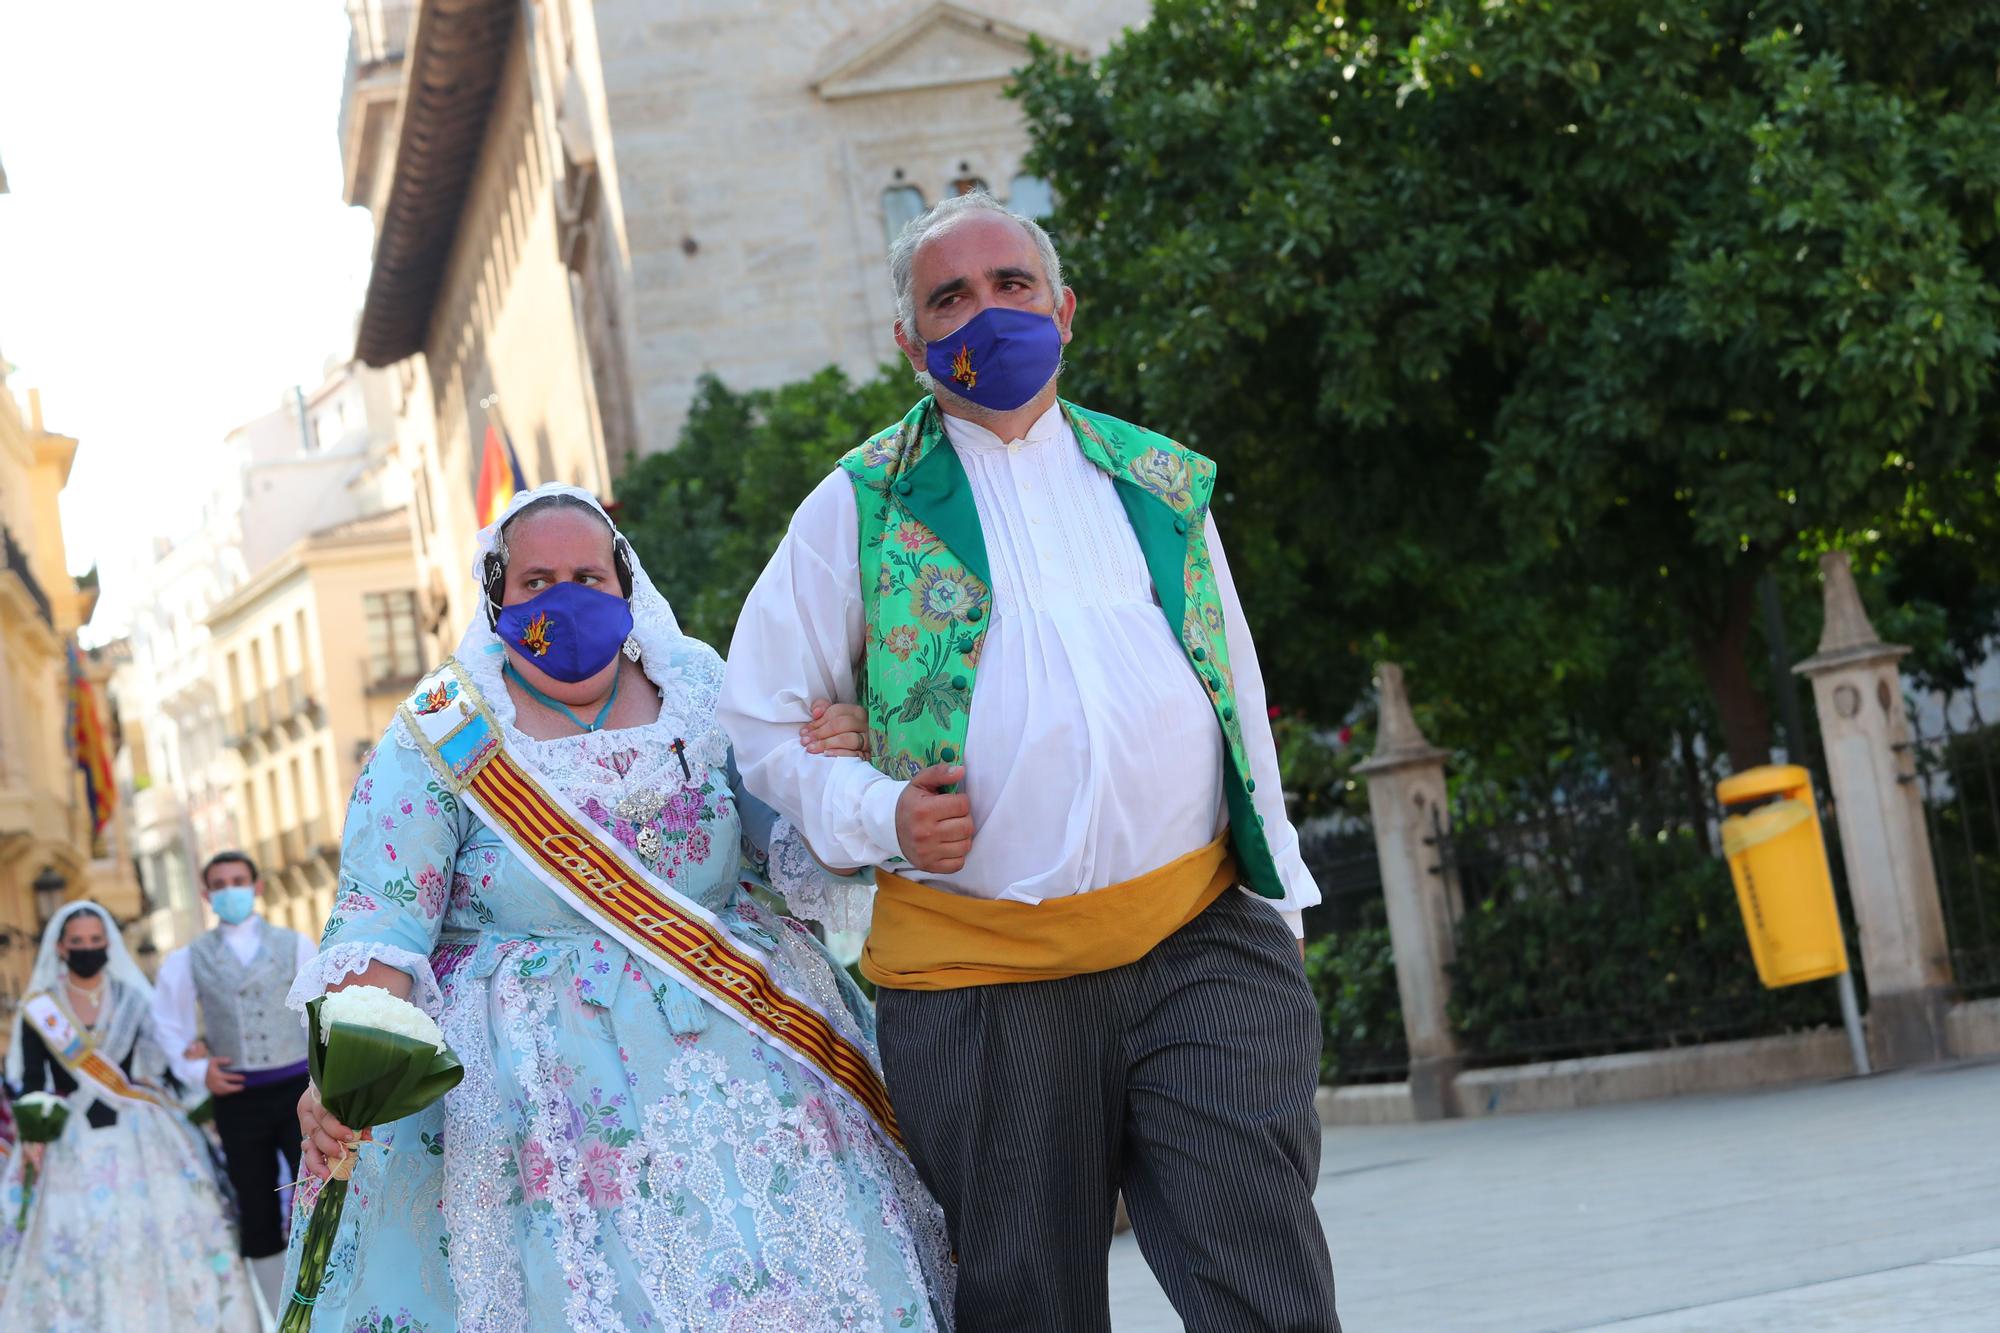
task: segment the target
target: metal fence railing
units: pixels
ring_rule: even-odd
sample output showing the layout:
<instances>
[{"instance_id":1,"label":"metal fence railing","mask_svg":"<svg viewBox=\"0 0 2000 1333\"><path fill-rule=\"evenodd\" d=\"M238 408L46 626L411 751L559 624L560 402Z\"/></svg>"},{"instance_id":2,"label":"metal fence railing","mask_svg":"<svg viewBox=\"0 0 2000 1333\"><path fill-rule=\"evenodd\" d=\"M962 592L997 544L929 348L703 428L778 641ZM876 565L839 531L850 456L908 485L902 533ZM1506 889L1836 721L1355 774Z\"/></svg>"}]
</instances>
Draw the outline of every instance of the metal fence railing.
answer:
<instances>
[{"instance_id":1,"label":"metal fence railing","mask_svg":"<svg viewBox=\"0 0 2000 1333\"><path fill-rule=\"evenodd\" d=\"M1806 986L1767 991L1758 982L1726 863L1721 858L1711 772L1660 774L1651 785L1594 775L1529 803L1455 800L1451 829L1434 834L1438 872L1457 886L1451 1014L1469 1063L1486 1065L1660 1048L1786 1032L1840 1021L1837 997L1832 987Z\"/></svg>"},{"instance_id":2,"label":"metal fence railing","mask_svg":"<svg viewBox=\"0 0 2000 1333\"><path fill-rule=\"evenodd\" d=\"M1923 800L1955 982L1961 995L1971 998L2000 994L2000 723L1989 723L1981 716L1975 695L1947 698L1937 710L1911 707L1912 739L1905 748L1910 762L1902 781L1917 784Z\"/></svg>"},{"instance_id":3,"label":"metal fence railing","mask_svg":"<svg viewBox=\"0 0 2000 1333\"><path fill-rule=\"evenodd\" d=\"M1407 1077L1409 1055L1396 984L1376 844L1371 831L1311 832L1301 835L1300 853L1321 891L1322 903L1304 912L1310 974L1321 1008L1325 1044L1322 1075L1329 1081L1343 1084L1394 1081Z\"/></svg>"}]
</instances>

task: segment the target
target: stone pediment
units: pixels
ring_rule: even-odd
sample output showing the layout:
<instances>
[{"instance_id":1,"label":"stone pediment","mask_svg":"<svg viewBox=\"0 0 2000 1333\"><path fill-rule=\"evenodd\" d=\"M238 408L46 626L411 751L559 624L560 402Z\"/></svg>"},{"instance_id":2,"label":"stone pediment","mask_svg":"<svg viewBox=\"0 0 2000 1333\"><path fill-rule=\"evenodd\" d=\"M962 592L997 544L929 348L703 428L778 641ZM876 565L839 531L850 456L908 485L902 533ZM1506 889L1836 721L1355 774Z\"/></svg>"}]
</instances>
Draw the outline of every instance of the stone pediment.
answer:
<instances>
[{"instance_id":1,"label":"stone pediment","mask_svg":"<svg viewBox=\"0 0 2000 1333\"><path fill-rule=\"evenodd\" d=\"M1049 45L1083 54L1080 47L945 0L930 4L888 30L862 35L842 47L812 86L824 99L834 100L1007 79L1029 59L1029 40L1036 35Z\"/></svg>"}]
</instances>

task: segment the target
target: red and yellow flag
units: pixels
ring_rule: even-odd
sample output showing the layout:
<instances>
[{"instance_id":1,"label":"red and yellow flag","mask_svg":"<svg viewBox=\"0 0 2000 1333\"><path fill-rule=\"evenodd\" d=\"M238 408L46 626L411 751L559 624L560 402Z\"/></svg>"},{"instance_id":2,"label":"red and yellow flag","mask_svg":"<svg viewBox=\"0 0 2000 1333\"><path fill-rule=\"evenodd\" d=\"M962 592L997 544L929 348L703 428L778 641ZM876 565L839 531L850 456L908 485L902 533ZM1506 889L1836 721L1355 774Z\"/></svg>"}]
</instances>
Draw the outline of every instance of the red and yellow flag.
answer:
<instances>
[{"instance_id":1,"label":"red and yellow flag","mask_svg":"<svg viewBox=\"0 0 2000 1333\"><path fill-rule=\"evenodd\" d=\"M486 427L476 497L476 510L479 526L484 527L496 522L515 494L527 488L517 457L498 421L489 420Z\"/></svg>"},{"instance_id":2,"label":"red and yellow flag","mask_svg":"<svg viewBox=\"0 0 2000 1333\"><path fill-rule=\"evenodd\" d=\"M68 742L74 760L83 773L95 832L101 833L116 811L117 789L112 770L112 747L107 731L96 686L87 676L81 655L73 641L67 645L68 686Z\"/></svg>"}]
</instances>

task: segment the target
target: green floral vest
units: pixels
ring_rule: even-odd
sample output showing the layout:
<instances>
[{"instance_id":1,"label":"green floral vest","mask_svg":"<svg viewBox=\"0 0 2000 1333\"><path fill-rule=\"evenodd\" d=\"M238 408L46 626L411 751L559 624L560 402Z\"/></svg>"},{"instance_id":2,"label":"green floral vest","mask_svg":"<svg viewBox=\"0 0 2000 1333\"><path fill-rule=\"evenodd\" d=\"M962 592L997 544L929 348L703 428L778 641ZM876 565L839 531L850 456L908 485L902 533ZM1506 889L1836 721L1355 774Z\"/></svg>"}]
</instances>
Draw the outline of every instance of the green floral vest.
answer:
<instances>
[{"instance_id":1,"label":"green floral vest","mask_svg":"<svg viewBox=\"0 0 2000 1333\"><path fill-rule=\"evenodd\" d=\"M905 781L933 763L962 763L974 682L991 615L990 572L981 525L964 467L949 443L933 399L926 396L900 422L870 438L841 460L856 489L861 583L867 638L863 695L870 721L872 760L882 772ZM1226 742L1225 792L1238 871L1255 892L1274 899L1284 894L1252 795L1255 788L1238 718L1223 615L1206 540L1206 514L1215 479L1214 462L1151 431L1063 402L1061 407L1085 456L1113 480L1150 571L1165 616L1176 627L1188 664L1205 685Z\"/></svg>"}]
</instances>

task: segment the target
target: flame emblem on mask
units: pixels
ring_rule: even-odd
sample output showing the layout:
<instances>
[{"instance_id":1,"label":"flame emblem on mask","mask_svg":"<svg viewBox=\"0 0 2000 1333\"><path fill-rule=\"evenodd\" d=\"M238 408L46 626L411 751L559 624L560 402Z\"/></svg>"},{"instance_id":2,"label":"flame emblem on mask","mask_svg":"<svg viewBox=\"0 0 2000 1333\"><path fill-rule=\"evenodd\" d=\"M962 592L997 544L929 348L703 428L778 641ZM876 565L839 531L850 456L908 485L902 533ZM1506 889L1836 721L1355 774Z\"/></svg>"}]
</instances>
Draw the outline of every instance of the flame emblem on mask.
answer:
<instances>
[{"instance_id":1,"label":"flame emblem on mask","mask_svg":"<svg viewBox=\"0 0 2000 1333\"><path fill-rule=\"evenodd\" d=\"M953 361L951 374L953 379L968 389L976 387L977 373L973 367L969 345L962 344Z\"/></svg>"},{"instance_id":2,"label":"flame emblem on mask","mask_svg":"<svg viewBox=\"0 0 2000 1333\"><path fill-rule=\"evenodd\" d=\"M548 614L542 613L531 621L523 632L522 645L538 658L546 655L550 648L550 632L551 626Z\"/></svg>"}]
</instances>

